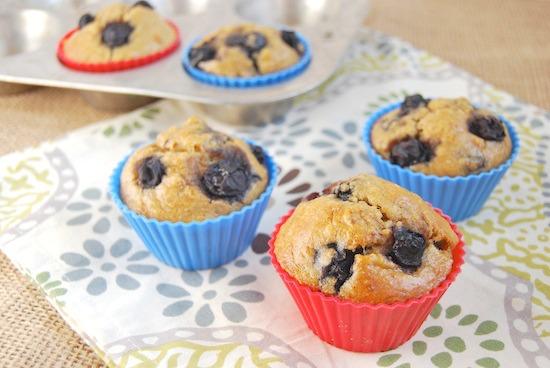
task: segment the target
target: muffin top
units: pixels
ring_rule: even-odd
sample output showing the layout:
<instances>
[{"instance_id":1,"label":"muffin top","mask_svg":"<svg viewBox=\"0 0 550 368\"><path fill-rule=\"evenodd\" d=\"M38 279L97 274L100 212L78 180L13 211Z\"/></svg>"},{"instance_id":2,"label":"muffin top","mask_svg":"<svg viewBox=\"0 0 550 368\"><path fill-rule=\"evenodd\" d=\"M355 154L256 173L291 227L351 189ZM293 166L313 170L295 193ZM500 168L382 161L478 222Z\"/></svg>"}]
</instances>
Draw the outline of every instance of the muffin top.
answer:
<instances>
[{"instance_id":1,"label":"muffin top","mask_svg":"<svg viewBox=\"0 0 550 368\"><path fill-rule=\"evenodd\" d=\"M297 63L304 51L304 46L293 31L283 30L281 31L270 27L253 24L240 24L223 27L201 39L190 51L189 58L191 65L206 72L221 76L236 77L247 77L266 74L285 69Z\"/></svg>"},{"instance_id":2,"label":"muffin top","mask_svg":"<svg viewBox=\"0 0 550 368\"><path fill-rule=\"evenodd\" d=\"M477 109L465 98L449 99L442 98L434 99L424 99L420 94L407 97L399 108L381 117L374 125L371 132L371 143L375 150L386 159L402 167L407 167L412 170L438 176L461 176L490 170L505 162L511 154L512 144L507 127L498 117L485 110Z\"/></svg>"},{"instance_id":3,"label":"muffin top","mask_svg":"<svg viewBox=\"0 0 550 368\"><path fill-rule=\"evenodd\" d=\"M128 158L121 175L121 196L126 205L134 211L147 217L174 222L183 222L200 221L226 214L239 209L255 200L264 190L268 181L268 172L263 163L264 158L262 149L256 146L252 147L241 140L210 129L207 125L196 117L191 117L182 126L172 127L158 135L155 142L137 150Z\"/></svg>"},{"instance_id":4,"label":"muffin top","mask_svg":"<svg viewBox=\"0 0 550 368\"><path fill-rule=\"evenodd\" d=\"M322 292L357 302L390 303L418 297L428 292L442 282L450 271L453 262L452 249L458 241L448 222L418 196L394 184L374 176L364 174L333 184L321 193L308 196L309 200L299 204L293 213L281 227L274 244L276 258L283 268L298 281Z\"/></svg>"},{"instance_id":5,"label":"muffin top","mask_svg":"<svg viewBox=\"0 0 550 368\"><path fill-rule=\"evenodd\" d=\"M106 6L94 15L87 13L81 16L78 25L78 30L71 35L64 43L64 53L72 60L88 63L101 63L105 62L127 60L152 54L168 47L177 39L177 34L169 24L145 1L138 1L132 6L120 3L113 4Z\"/></svg>"}]
</instances>

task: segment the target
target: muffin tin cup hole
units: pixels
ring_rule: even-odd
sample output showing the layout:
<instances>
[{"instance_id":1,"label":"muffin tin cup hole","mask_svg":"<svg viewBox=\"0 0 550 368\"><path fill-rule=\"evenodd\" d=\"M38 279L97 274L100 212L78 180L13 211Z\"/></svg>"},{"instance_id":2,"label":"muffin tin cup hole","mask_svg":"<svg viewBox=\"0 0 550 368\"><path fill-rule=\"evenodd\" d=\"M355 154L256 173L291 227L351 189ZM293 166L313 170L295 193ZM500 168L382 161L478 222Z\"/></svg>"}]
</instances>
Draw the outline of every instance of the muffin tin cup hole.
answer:
<instances>
[{"instance_id":1,"label":"muffin tin cup hole","mask_svg":"<svg viewBox=\"0 0 550 368\"><path fill-rule=\"evenodd\" d=\"M339 13L339 2L326 0L241 0L236 3L235 12L248 21L270 24L284 24L290 26L313 26L317 24L326 22Z\"/></svg>"},{"instance_id":2,"label":"muffin tin cup hole","mask_svg":"<svg viewBox=\"0 0 550 368\"><path fill-rule=\"evenodd\" d=\"M168 19L172 19L176 16L183 15L194 15L203 13L208 9L212 8L213 3L217 0L147 0L159 14ZM92 0L88 0L79 6L73 7L79 14L83 14L87 12L94 14L103 8L108 4L103 1ZM133 5L138 0L123 0L121 1L129 5Z\"/></svg>"},{"instance_id":3,"label":"muffin tin cup hole","mask_svg":"<svg viewBox=\"0 0 550 368\"><path fill-rule=\"evenodd\" d=\"M60 24L58 19L54 16L46 11L34 9L23 9L4 13L0 13L0 57L15 55L36 50L42 46L47 41L58 36L60 29Z\"/></svg>"},{"instance_id":4,"label":"muffin tin cup hole","mask_svg":"<svg viewBox=\"0 0 550 368\"><path fill-rule=\"evenodd\" d=\"M212 4L213 0L149 0L150 3L159 13L168 18L170 18L176 15L193 15L202 13L206 11Z\"/></svg>"}]
</instances>

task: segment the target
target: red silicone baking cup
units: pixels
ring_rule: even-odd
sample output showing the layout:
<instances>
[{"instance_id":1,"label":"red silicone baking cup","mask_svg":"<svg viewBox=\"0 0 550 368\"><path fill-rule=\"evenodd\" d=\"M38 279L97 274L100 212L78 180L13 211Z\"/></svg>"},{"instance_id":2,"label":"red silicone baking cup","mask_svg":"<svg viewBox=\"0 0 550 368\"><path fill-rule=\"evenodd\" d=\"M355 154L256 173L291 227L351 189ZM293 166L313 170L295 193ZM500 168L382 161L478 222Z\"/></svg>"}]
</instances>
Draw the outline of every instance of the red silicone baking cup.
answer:
<instances>
[{"instance_id":1,"label":"red silicone baking cup","mask_svg":"<svg viewBox=\"0 0 550 368\"><path fill-rule=\"evenodd\" d=\"M281 226L293 214L293 209L280 219L273 232L269 244L269 252L273 265L292 296L309 328L322 340L341 349L358 352L380 352L394 349L409 340L418 330L436 304L454 280L459 272L464 261L464 243L462 234L448 216L444 215L439 209L433 209L448 221L459 240L458 244L452 249L453 263L450 273L443 282L424 296L390 304L379 304L357 303L340 299L334 296L327 295L306 285L301 284L284 270L278 262L274 253L274 242Z\"/></svg>"},{"instance_id":2,"label":"red silicone baking cup","mask_svg":"<svg viewBox=\"0 0 550 368\"><path fill-rule=\"evenodd\" d=\"M64 51L64 45L67 39L71 37L71 35L79 29L74 29L68 32L60 41L57 48L57 56L61 63L70 68L81 71L98 73L120 71L140 67L152 63L165 57L174 52L180 46L180 36L178 28L174 23L167 21L175 33L176 37L175 41L166 48L151 54L127 60L99 63L82 63L69 58Z\"/></svg>"}]
</instances>

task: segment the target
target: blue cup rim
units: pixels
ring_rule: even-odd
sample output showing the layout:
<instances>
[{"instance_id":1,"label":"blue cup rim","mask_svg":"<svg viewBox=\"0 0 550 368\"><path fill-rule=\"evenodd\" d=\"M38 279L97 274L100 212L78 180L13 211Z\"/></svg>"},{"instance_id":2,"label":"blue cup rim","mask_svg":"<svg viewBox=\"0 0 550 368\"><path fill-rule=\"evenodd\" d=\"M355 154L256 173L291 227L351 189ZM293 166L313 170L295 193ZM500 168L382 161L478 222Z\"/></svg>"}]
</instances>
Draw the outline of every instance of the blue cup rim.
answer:
<instances>
[{"instance_id":1,"label":"blue cup rim","mask_svg":"<svg viewBox=\"0 0 550 368\"><path fill-rule=\"evenodd\" d=\"M499 165L489 170L471 174L459 176L441 176L414 171L408 168L404 168L396 164L392 163L379 154L372 146L370 137L373 125L384 115L400 107L401 102L396 102L384 106L375 111L367 120L362 133L363 142L366 146L368 154L389 166L401 174L406 174L418 178L423 178L435 180L460 181L465 181L471 179L476 179L493 175L498 172L507 170L512 164L518 156L520 148L520 141L516 130L509 120L498 114L498 116L505 124L509 133L512 145L512 150L508 159Z\"/></svg>"},{"instance_id":2,"label":"blue cup rim","mask_svg":"<svg viewBox=\"0 0 550 368\"><path fill-rule=\"evenodd\" d=\"M285 81L296 76L305 70L310 63L312 58L310 45L306 37L299 32L294 31L304 48L304 51L298 62L285 69L263 75L248 77L232 77L220 76L200 70L190 64L189 56L191 49L205 35L196 37L184 48L182 56L182 63L184 68L190 76L199 81L208 84L221 87L238 88L249 88L265 86ZM278 28L282 30L285 28Z\"/></svg>"},{"instance_id":3,"label":"blue cup rim","mask_svg":"<svg viewBox=\"0 0 550 368\"><path fill-rule=\"evenodd\" d=\"M147 223L159 226L163 225L189 227L218 224L234 217L242 215L246 212L251 210L257 205L267 199L271 194L276 184L277 172L277 166L271 155L262 147L258 145L252 140L244 139L245 142L261 147L264 154L265 163L268 173L268 182L263 192L255 200L235 211L212 218L200 221L191 221L191 222L159 220L147 217L132 210L124 203L120 195L120 177L125 164L132 153L125 156L115 167L110 177L109 184L109 191L112 199L120 210L124 213L138 218Z\"/></svg>"}]
</instances>

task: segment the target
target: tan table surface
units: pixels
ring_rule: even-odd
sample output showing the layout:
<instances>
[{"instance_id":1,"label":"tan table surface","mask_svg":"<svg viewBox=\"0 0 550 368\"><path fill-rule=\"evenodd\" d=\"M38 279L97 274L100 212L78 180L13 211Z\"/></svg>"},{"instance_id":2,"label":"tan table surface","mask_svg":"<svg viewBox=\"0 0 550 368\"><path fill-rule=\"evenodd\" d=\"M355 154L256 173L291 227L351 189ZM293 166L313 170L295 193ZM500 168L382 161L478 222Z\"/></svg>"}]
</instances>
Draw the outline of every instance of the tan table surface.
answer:
<instances>
[{"instance_id":1,"label":"tan table surface","mask_svg":"<svg viewBox=\"0 0 550 368\"><path fill-rule=\"evenodd\" d=\"M445 59L526 101L550 110L550 0L400 0L374 0L366 26L400 37ZM17 272L4 255L0 253L0 357L0 367L78 367L103 366L100 360L64 322L33 285ZM88 106L76 91L40 88L22 94L0 97L1 128L0 143L0 155L57 137L70 130L116 115L112 112L99 111Z\"/></svg>"}]
</instances>

